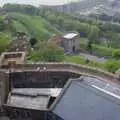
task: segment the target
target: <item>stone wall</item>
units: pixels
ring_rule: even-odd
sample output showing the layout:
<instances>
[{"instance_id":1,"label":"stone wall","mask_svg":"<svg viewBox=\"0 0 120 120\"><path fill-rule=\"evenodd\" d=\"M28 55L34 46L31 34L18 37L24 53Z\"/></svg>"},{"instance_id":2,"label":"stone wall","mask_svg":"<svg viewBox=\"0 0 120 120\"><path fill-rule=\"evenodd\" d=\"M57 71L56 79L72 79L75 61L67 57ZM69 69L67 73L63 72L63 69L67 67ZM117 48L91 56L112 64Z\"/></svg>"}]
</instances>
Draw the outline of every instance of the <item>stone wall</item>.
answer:
<instances>
[{"instance_id":1,"label":"stone wall","mask_svg":"<svg viewBox=\"0 0 120 120\"><path fill-rule=\"evenodd\" d=\"M0 107L3 105L7 98L9 90L10 90L9 87L10 89L9 84L9 73L7 71L1 70L0 71Z\"/></svg>"}]
</instances>

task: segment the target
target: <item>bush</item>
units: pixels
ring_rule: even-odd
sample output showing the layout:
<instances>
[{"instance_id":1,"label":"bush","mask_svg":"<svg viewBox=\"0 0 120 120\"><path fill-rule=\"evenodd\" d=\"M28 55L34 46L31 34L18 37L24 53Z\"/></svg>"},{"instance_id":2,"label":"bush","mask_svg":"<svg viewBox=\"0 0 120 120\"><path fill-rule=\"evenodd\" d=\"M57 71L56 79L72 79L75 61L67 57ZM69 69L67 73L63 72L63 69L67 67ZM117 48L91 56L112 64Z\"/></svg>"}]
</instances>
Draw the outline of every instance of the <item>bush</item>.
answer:
<instances>
[{"instance_id":1,"label":"bush","mask_svg":"<svg viewBox=\"0 0 120 120\"><path fill-rule=\"evenodd\" d=\"M106 62L105 66L108 71L114 73L120 68L120 60L118 61L112 60L110 60Z\"/></svg>"},{"instance_id":2,"label":"bush","mask_svg":"<svg viewBox=\"0 0 120 120\"><path fill-rule=\"evenodd\" d=\"M8 49L9 45L9 40L8 36L4 35L6 34L0 33L0 55L3 51L4 52Z\"/></svg>"},{"instance_id":3,"label":"bush","mask_svg":"<svg viewBox=\"0 0 120 120\"><path fill-rule=\"evenodd\" d=\"M97 45L92 45L92 48L93 52L97 53L98 55L103 56L112 57L112 51L113 53L115 49L111 48L108 48Z\"/></svg>"},{"instance_id":4,"label":"bush","mask_svg":"<svg viewBox=\"0 0 120 120\"><path fill-rule=\"evenodd\" d=\"M113 48L109 48L98 45L92 44L92 52L95 53L100 56L112 57L113 56L112 53L114 53L116 50L117 52L117 50ZM85 42L81 41L80 46L81 49L86 50L87 50L87 42ZM119 50L118 49L118 51L119 51Z\"/></svg>"},{"instance_id":5,"label":"bush","mask_svg":"<svg viewBox=\"0 0 120 120\"><path fill-rule=\"evenodd\" d=\"M112 57L116 59L120 59L120 49L118 50L113 51L112 56Z\"/></svg>"},{"instance_id":6,"label":"bush","mask_svg":"<svg viewBox=\"0 0 120 120\"><path fill-rule=\"evenodd\" d=\"M53 62L62 62L64 59L64 50L60 47L55 44L50 43L46 45L45 43L41 43L40 45L39 43L37 47L38 49L34 51L31 51L30 55L28 59L34 61L38 61Z\"/></svg>"}]
</instances>

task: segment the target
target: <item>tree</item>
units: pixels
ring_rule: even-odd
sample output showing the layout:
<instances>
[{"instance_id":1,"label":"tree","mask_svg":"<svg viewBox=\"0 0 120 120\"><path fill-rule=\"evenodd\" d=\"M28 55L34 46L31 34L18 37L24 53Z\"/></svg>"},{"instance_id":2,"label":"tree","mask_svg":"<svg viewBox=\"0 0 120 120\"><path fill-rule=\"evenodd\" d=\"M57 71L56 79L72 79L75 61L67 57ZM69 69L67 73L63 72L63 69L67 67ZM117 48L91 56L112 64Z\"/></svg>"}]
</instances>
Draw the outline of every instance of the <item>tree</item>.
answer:
<instances>
[{"instance_id":1,"label":"tree","mask_svg":"<svg viewBox=\"0 0 120 120\"><path fill-rule=\"evenodd\" d=\"M95 25L91 25L89 29L89 33L88 37L92 44L94 42L95 43L99 42L98 41L100 29L96 26Z\"/></svg>"},{"instance_id":2,"label":"tree","mask_svg":"<svg viewBox=\"0 0 120 120\"><path fill-rule=\"evenodd\" d=\"M99 37L99 33L100 31L98 27L94 25L91 25L89 29L89 33L88 38L89 40L88 45L87 49L88 47L88 51L89 49L91 53L92 48L92 44L95 43L99 43L98 39Z\"/></svg>"},{"instance_id":3,"label":"tree","mask_svg":"<svg viewBox=\"0 0 120 120\"><path fill-rule=\"evenodd\" d=\"M59 25L62 26L63 26L64 20L65 19L61 16L58 16L57 19Z\"/></svg>"},{"instance_id":4,"label":"tree","mask_svg":"<svg viewBox=\"0 0 120 120\"><path fill-rule=\"evenodd\" d=\"M45 61L52 62L61 62L64 58L64 50L55 44L51 43L49 44L47 44L44 50L44 52L43 57Z\"/></svg>"},{"instance_id":5,"label":"tree","mask_svg":"<svg viewBox=\"0 0 120 120\"><path fill-rule=\"evenodd\" d=\"M33 48L36 43L37 43L37 39L33 37L33 38L30 39L30 43Z\"/></svg>"},{"instance_id":6,"label":"tree","mask_svg":"<svg viewBox=\"0 0 120 120\"><path fill-rule=\"evenodd\" d=\"M46 44L44 42L40 44L39 44L36 46L37 50L38 51L33 51L29 58L30 59L37 61L41 61L54 62L60 62L64 60L64 50L60 47L55 44L52 43Z\"/></svg>"},{"instance_id":7,"label":"tree","mask_svg":"<svg viewBox=\"0 0 120 120\"><path fill-rule=\"evenodd\" d=\"M4 52L8 49L9 45L9 38L5 35L2 33L0 33L0 55L3 51Z\"/></svg>"},{"instance_id":8,"label":"tree","mask_svg":"<svg viewBox=\"0 0 120 120\"><path fill-rule=\"evenodd\" d=\"M55 15L56 14L52 14L52 13L48 15L47 18L52 24L55 24L57 21L57 19Z\"/></svg>"}]
</instances>

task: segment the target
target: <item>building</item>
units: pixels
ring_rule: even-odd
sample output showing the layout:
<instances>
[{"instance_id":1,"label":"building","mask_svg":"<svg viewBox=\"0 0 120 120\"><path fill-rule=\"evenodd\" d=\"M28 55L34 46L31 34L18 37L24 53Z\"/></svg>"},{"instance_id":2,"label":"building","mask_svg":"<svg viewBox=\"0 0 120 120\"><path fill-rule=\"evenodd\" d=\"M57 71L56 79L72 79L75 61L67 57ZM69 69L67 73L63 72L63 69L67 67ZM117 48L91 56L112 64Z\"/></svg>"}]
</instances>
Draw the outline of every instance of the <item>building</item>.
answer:
<instances>
[{"instance_id":1,"label":"building","mask_svg":"<svg viewBox=\"0 0 120 120\"><path fill-rule=\"evenodd\" d=\"M64 49L65 53L77 53L79 51L80 47L80 45L79 34L75 33L69 33L67 34L63 36L62 36L61 40L62 38L61 45Z\"/></svg>"},{"instance_id":2,"label":"building","mask_svg":"<svg viewBox=\"0 0 120 120\"><path fill-rule=\"evenodd\" d=\"M25 64L27 60L27 57L25 52L6 52L2 53L2 55L0 57L0 66L9 65L14 65L9 67L14 67L15 64Z\"/></svg>"},{"instance_id":3,"label":"building","mask_svg":"<svg viewBox=\"0 0 120 120\"><path fill-rule=\"evenodd\" d=\"M60 46L60 47L64 48L64 52L66 53L70 53L70 54L74 53L74 54L79 52L80 46L79 34L75 33L69 33L63 36L61 36L53 35L52 38L47 42L49 43L53 43Z\"/></svg>"},{"instance_id":4,"label":"building","mask_svg":"<svg viewBox=\"0 0 120 120\"><path fill-rule=\"evenodd\" d=\"M5 105L4 103L4 108L8 109L7 110L7 113L10 118L12 117L15 120L46 120L47 114L46 114L49 108L56 98L60 94L61 90L62 89L54 88L36 88L38 89L32 88L13 88L11 92L10 92L8 96L8 100L7 100ZM22 119L19 119L20 118Z\"/></svg>"},{"instance_id":5,"label":"building","mask_svg":"<svg viewBox=\"0 0 120 120\"><path fill-rule=\"evenodd\" d=\"M56 100L51 109L52 112L50 113L49 114L48 120L119 120L120 118L120 113L119 115L120 109L120 89L115 86L105 82L106 81L101 81L95 78L87 77L81 77L81 78L74 80L70 80L64 88L60 95Z\"/></svg>"}]
</instances>

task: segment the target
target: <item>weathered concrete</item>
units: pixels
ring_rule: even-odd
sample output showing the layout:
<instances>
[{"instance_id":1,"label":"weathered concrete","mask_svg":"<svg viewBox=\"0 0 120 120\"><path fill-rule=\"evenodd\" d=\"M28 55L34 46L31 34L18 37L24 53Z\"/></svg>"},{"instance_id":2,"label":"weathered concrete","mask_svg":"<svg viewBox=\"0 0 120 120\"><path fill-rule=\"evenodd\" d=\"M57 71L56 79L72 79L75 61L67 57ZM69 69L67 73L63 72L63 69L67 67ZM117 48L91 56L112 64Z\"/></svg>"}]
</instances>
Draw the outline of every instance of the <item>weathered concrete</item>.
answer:
<instances>
[{"instance_id":1,"label":"weathered concrete","mask_svg":"<svg viewBox=\"0 0 120 120\"><path fill-rule=\"evenodd\" d=\"M36 64L28 64L16 65L14 69L14 71L37 71L39 67L39 71L44 71L43 69L45 66L48 72L48 70L51 71L64 71L71 72L79 74L92 75L90 76L98 77L102 79L110 81L115 82L117 81L119 84L118 80L116 78L115 80L115 75L111 73L106 72L97 68L86 67L86 66L76 64L68 63L40 63ZM8 69L8 66L2 66L2 69Z\"/></svg>"},{"instance_id":2,"label":"weathered concrete","mask_svg":"<svg viewBox=\"0 0 120 120\"><path fill-rule=\"evenodd\" d=\"M9 82L9 74L6 72L8 71L0 70L0 106L2 106L6 100L8 95L9 87L10 89Z\"/></svg>"},{"instance_id":3,"label":"weathered concrete","mask_svg":"<svg viewBox=\"0 0 120 120\"><path fill-rule=\"evenodd\" d=\"M23 71L19 72L14 72L10 73L11 83L12 81L12 86L15 88L56 88L54 87L59 88L63 88L65 84L68 80L70 78L76 78L80 77L80 75L75 73L64 71L40 71L42 72L38 71Z\"/></svg>"},{"instance_id":4,"label":"weathered concrete","mask_svg":"<svg viewBox=\"0 0 120 120\"><path fill-rule=\"evenodd\" d=\"M0 66L3 65L9 65L10 63L13 64L11 63L18 64L25 64L27 59L26 54L25 52L5 52L1 55L0 60ZM9 67L13 67L15 66L11 66Z\"/></svg>"}]
</instances>

